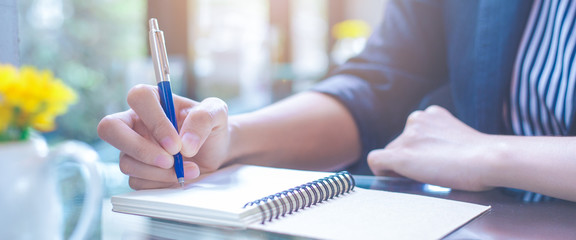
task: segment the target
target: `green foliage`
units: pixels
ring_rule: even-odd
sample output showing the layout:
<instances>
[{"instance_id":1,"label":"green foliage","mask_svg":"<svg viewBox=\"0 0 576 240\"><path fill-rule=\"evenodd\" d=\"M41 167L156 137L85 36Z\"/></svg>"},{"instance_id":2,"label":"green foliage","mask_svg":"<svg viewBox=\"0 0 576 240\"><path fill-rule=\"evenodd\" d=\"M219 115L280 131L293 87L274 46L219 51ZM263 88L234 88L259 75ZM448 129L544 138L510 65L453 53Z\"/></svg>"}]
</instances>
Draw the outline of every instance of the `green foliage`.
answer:
<instances>
[{"instance_id":1,"label":"green foliage","mask_svg":"<svg viewBox=\"0 0 576 240\"><path fill-rule=\"evenodd\" d=\"M107 114L123 110L127 88L125 81L127 65L132 61L146 58L146 1L134 0L110 1L59 0L54 1L40 0L20 0L19 4L20 18L20 52L22 64L34 65L39 68L51 70L78 93L79 98L77 103L71 107L69 112L58 119L57 131L48 135L49 139L76 139L90 143L97 141L96 127L100 119Z\"/></svg>"}]
</instances>

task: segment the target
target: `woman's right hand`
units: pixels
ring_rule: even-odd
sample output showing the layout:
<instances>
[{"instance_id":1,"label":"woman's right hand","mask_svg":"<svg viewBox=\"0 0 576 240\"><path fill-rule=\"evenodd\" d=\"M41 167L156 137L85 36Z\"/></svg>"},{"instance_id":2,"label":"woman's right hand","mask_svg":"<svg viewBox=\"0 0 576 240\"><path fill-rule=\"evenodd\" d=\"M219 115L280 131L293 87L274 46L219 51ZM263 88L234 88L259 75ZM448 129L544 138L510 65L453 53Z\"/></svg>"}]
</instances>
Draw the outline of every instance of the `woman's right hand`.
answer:
<instances>
[{"instance_id":1,"label":"woman's right hand","mask_svg":"<svg viewBox=\"0 0 576 240\"><path fill-rule=\"evenodd\" d=\"M119 160L120 170L125 174L129 175L129 186L134 189L145 189L171 187L179 185L173 167L174 162L173 155L179 152L184 156L184 174L186 180L194 179L201 173L214 171L229 160L230 133L228 122L228 111L227 106L222 100L215 98L207 98L200 103L177 95L173 95L179 130L179 134L165 115L159 101L158 88L150 85L137 85L129 91L127 100L131 109L103 117L98 126L99 137L121 151Z\"/></svg>"}]
</instances>

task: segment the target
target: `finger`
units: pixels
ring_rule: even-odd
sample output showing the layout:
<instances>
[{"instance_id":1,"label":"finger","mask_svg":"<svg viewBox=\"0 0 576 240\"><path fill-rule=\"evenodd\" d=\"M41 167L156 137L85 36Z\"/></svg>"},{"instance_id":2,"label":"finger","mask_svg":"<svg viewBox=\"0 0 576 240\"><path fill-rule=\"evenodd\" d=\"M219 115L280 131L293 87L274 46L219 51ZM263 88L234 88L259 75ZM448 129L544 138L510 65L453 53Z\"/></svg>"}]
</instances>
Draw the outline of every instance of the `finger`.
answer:
<instances>
[{"instance_id":1,"label":"finger","mask_svg":"<svg viewBox=\"0 0 576 240\"><path fill-rule=\"evenodd\" d=\"M428 107L423 111L432 116L443 117L455 118L448 110L440 106L436 105L432 105Z\"/></svg>"},{"instance_id":2,"label":"finger","mask_svg":"<svg viewBox=\"0 0 576 240\"><path fill-rule=\"evenodd\" d=\"M387 145L394 147L400 143L405 143L404 139L410 139L419 135L423 128L426 124L426 113L421 110L416 110L410 114L407 118L406 124L400 136L399 136Z\"/></svg>"},{"instance_id":3,"label":"finger","mask_svg":"<svg viewBox=\"0 0 576 240\"><path fill-rule=\"evenodd\" d=\"M163 168L171 168L173 164L173 157L154 142L143 137L133 130L134 122L137 117L133 111L130 110L125 112L109 115L102 119L98 126L97 130L100 137L101 138L123 152L146 164L157 166Z\"/></svg>"},{"instance_id":4,"label":"finger","mask_svg":"<svg viewBox=\"0 0 576 240\"><path fill-rule=\"evenodd\" d=\"M129 105L139 117L155 139L168 152L173 155L179 152L180 148L181 148L178 134L174 126L166 116L159 101L158 90L154 86L140 84L132 88L128 94L127 101Z\"/></svg>"},{"instance_id":5,"label":"finger","mask_svg":"<svg viewBox=\"0 0 576 240\"><path fill-rule=\"evenodd\" d=\"M145 179L143 179L135 177L130 177L129 180L129 185L132 189L137 190L153 189L166 188L174 188L178 186L180 185L176 182L169 183L165 182L158 182Z\"/></svg>"},{"instance_id":6,"label":"finger","mask_svg":"<svg viewBox=\"0 0 576 240\"><path fill-rule=\"evenodd\" d=\"M209 136L222 130L227 127L228 115L228 109L226 104L222 100L215 98L207 98L198 105L190 109L184 121L181 129L182 141L182 146L181 153L187 157L192 157L196 155L201 147Z\"/></svg>"},{"instance_id":7,"label":"finger","mask_svg":"<svg viewBox=\"0 0 576 240\"><path fill-rule=\"evenodd\" d=\"M176 182L177 178L175 172L173 168L169 169L164 169L149 165L143 163L137 160L126 154L122 154L120 158L119 164L121 172L129 176L152 181L172 183ZM184 162L184 175L187 180L195 178L199 176L199 169L196 163L190 162Z\"/></svg>"},{"instance_id":8,"label":"finger","mask_svg":"<svg viewBox=\"0 0 576 240\"><path fill-rule=\"evenodd\" d=\"M186 115L189 111L189 109L195 106L200 104L200 103L182 96L174 95L173 94L175 109L181 111L177 114L181 114L179 115L182 116L180 123L179 121L179 126L181 126Z\"/></svg>"},{"instance_id":9,"label":"finger","mask_svg":"<svg viewBox=\"0 0 576 240\"><path fill-rule=\"evenodd\" d=\"M176 175L173 169L166 169L155 167L151 165L145 164L122 152L119 161L119 165L121 172L132 177L135 177L155 181L172 183L176 180Z\"/></svg>"},{"instance_id":10,"label":"finger","mask_svg":"<svg viewBox=\"0 0 576 240\"><path fill-rule=\"evenodd\" d=\"M433 113L446 114L450 114L448 110L440 106L436 105L429 105L424 111L428 113Z\"/></svg>"},{"instance_id":11,"label":"finger","mask_svg":"<svg viewBox=\"0 0 576 240\"><path fill-rule=\"evenodd\" d=\"M469 126L460 120L449 111L446 109L442 107L434 105L430 105L425 111L428 116L429 122L433 122L436 124L436 128L437 128L441 126L449 126L452 128L459 126L463 127L467 129L472 129Z\"/></svg>"},{"instance_id":12,"label":"finger","mask_svg":"<svg viewBox=\"0 0 576 240\"><path fill-rule=\"evenodd\" d=\"M425 109L425 113L430 117L436 119L454 120L458 120L459 121L451 112L444 108L440 106L435 105L431 105ZM446 122L442 120L440 120L443 122Z\"/></svg>"},{"instance_id":13,"label":"finger","mask_svg":"<svg viewBox=\"0 0 576 240\"><path fill-rule=\"evenodd\" d=\"M370 168L374 174L382 176L390 174L391 172L395 172L395 168L392 154L390 154L390 151L383 149L377 149L379 150L374 150L369 153L367 158L368 164Z\"/></svg>"},{"instance_id":14,"label":"finger","mask_svg":"<svg viewBox=\"0 0 576 240\"><path fill-rule=\"evenodd\" d=\"M409 114L407 118L406 126L408 126L412 124L417 123L422 117L423 119L424 112L421 110L416 110Z\"/></svg>"},{"instance_id":15,"label":"finger","mask_svg":"<svg viewBox=\"0 0 576 240\"><path fill-rule=\"evenodd\" d=\"M382 163L383 156L382 151L383 150L373 150L368 153L367 160L369 167L375 175L380 175L380 173L385 171L390 170L387 166L387 165Z\"/></svg>"}]
</instances>

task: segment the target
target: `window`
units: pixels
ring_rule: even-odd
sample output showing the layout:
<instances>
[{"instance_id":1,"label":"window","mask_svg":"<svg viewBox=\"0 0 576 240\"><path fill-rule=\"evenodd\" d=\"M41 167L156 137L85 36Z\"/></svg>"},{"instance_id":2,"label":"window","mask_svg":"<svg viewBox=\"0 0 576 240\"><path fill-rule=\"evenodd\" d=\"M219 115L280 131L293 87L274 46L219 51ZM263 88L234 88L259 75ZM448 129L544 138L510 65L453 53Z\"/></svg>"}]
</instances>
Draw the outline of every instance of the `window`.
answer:
<instances>
[{"instance_id":1,"label":"window","mask_svg":"<svg viewBox=\"0 0 576 240\"><path fill-rule=\"evenodd\" d=\"M7 64L19 65L18 44L18 25L17 4L17 0L0 0L0 29L2 29L2 34L0 34L0 63Z\"/></svg>"}]
</instances>

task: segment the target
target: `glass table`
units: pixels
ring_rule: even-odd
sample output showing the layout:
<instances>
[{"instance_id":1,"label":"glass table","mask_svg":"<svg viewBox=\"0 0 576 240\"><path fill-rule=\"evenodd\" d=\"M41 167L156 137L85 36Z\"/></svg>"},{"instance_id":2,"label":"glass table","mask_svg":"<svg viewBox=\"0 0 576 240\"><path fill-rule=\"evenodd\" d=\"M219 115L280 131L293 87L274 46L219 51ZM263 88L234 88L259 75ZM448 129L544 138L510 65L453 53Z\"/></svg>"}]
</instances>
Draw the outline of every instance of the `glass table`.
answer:
<instances>
[{"instance_id":1,"label":"glass table","mask_svg":"<svg viewBox=\"0 0 576 240\"><path fill-rule=\"evenodd\" d=\"M519 192L503 189L497 189L481 192L473 192L457 191L432 185L424 184L403 178L366 176L355 176L357 187L416 194L493 206L491 210L458 229L446 237L446 239L570 239L576 237L576 203L553 199L537 202L527 202ZM111 211L110 199L103 199L100 232L94 233L104 239L246 239L302 239L297 237L257 231L253 230L235 230L209 227L117 213Z\"/></svg>"}]
</instances>

